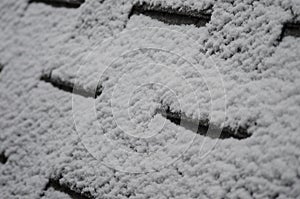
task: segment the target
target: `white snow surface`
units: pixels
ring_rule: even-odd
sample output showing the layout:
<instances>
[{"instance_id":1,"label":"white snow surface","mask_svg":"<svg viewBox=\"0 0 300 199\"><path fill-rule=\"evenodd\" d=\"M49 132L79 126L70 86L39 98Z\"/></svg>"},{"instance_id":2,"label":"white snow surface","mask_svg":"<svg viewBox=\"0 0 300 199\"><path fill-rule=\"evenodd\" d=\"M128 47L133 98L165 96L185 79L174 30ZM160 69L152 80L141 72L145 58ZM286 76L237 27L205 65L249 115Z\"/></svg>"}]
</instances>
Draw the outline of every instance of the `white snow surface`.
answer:
<instances>
[{"instance_id":1,"label":"white snow surface","mask_svg":"<svg viewBox=\"0 0 300 199\"><path fill-rule=\"evenodd\" d=\"M69 185L75 191L89 194L97 198L300 198L300 66L300 38L286 36L280 43L276 40L280 36L283 23L300 17L299 0L263 0L259 1L247 0L202 0L144 0L140 2L174 8L189 7L200 11L211 6L213 11L211 20L205 27L197 28L192 25L168 25L143 15L134 15L128 20L129 11L137 1L87 0L80 8L74 9L53 7L42 3L29 3L25 0L1 0L0 5L0 61L4 66L0 76L0 152L4 151L9 160L4 164L0 164L0 193L3 198L69 198L66 194L50 188L45 192L44 188L50 178L60 179L60 183ZM189 117L196 119L209 119L217 126L225 125L233 128L249 125L250 138L243 140L228 139L216 140L197 135L174 124L154 113L161 103L167 104L175 111L182 111ZM87 98L62 91L39 79L42 74L52 70L52 77L71 82L88 90L94 90L99 82L103 87L103 92L97 99Z\"/></svg>"}]
</instances>

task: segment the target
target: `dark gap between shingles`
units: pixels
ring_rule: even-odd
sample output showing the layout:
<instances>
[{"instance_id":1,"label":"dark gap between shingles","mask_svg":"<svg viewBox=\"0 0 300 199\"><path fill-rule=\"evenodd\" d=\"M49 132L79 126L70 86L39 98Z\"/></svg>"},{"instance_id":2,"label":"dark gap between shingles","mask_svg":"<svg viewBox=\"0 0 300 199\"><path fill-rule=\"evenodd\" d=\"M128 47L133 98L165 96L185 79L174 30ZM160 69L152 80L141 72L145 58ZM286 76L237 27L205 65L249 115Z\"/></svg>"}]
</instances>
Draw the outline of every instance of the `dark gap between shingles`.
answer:
<instances>
[{"instance_id":1,"label":"dark gap between shingles","mask_svg":"<svg viewBox=\"0 0 300 199\"><path fill-rule=\"evenodd\" d=\"M4 152L1 152L0 155L0 162L1 164L5 164L7 162L8 158L7 155L6 157Z\"/></svg>"},{"instance_id":2,"label":"dark gap between shingles","mask_svg":"<svg viewBox=\"0 0 300 199\"><path fill-rule=\"evenodd\" d=\"M45 193L43 193L51 187L55 190L58 191L62 192L68 195L73 199L91 199L93 198L91 194L86 192L84 193L79 193L71 189L67 185L61 184L59 183L59 179L50 179L46 185L44 189L44 192L40 195L43 196L44 196Z\"/></svg>"},{"instance_id":3,"label":"dark gap between shingles","mask_svg":"<svg viewBox=\"0 0 300 199\"><path fill-rule=\"evenodd\" d=\"M52 74L51 72L49 73L44 73L41 77L40 79L45 82L50 83L55 87L61 90L75 94L80 95L84 97L89 97L96 98L101 95L102 91L102 87L100 84L97 88L95 92L88 91L78 86L75 86L74 88L74 84L71 82L59 79L60 78L54 78L53 79Z\"/></svg>"},{"instance_id":4,"label":"dark gap between shingles","mask_svg":"<svg viewBox=\"0 0 300 199\"><path fill-rule=\"evenodd\" d=\"M283 28L284 30L283 36L289 36L300 37L300 23L286 23Z\"/></svg>"},{"instance_id":5,"label":"dark gap between shingles","mask_svg":"<svg viewBox=\"0 0 300 199\"><path fill-rule=\"evenodd\" d=\"M144 15L171 25L195 25L196 27L200 27L204 26L210 21L211 17L211 15L209 11L211 8L201 11L192 10L186 7L183 7L179 9L165 8L164 8L160 6L152 6L145 3L141 4L138 4L134 5L129 15L129 18L134 15L138 15L142 14Z\"/></svg>"},{"instance_id":6,"label":"dark gap between shingles","mask_svg":"<svg viewBox=\"0 0 300 199\"><path fill-rule=\"evenodd\" d=\"M289 36L296 37L300 37L300 22L296 23L285 23L283 26L281 34L278 40L280 43L284 37Z\"/></svg>"},{"instance_id":7,"label":"dark gap between shingles","mask_svg":"<svg viewBox=\"0 0 300 199\"><path fill-rule=\"evenodd\" d=\"M51 6L56 7L61 7L72 8L76 8L80 7L81 4L84 3L85 0L29 0L28 4L35 3L44 3Z\"/></svg>"},{"instance_id":8,"label":"dark gap between shingles","mask_svg":"<svg viewBox=\"0 0 300 199\"><path fill-rule=\"evenodd\" d=\"M200 121L202 120L195 120L187 117L183 114L179 112L172 112L169 107L165 108L161 108L156 111L156 113L160 114L167 119L173 123L177 125L181 125L183 123L185 124L181 126L188 130L193 130L196 126L197 128L197 134L212 137L210 138L226 139L228 138L243 139L247 138L251 136L247 131L247 128L240 127L237 129L233 129L229 127L224 127L222 130L220 135L219 136L219 131L220 129L215 128L211 129L210 133L207 135L207 133L209 126L210 125L208 120Z\"/></svg>"}]
</instances>

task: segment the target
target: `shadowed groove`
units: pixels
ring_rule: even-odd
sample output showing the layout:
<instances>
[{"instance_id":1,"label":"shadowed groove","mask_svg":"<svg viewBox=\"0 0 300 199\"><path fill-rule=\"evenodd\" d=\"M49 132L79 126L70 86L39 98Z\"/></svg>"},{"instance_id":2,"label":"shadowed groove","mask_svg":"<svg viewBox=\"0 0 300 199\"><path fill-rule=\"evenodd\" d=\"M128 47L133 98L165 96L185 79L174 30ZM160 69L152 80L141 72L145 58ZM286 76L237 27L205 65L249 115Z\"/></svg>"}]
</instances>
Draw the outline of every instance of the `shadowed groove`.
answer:
<instances>
[{"instance_id":1,"label":"shadowed groove","mask_svg":"<svg viewBox=\"0 0 300 199\"><path fill-rule=\"evenodd\" d=\"M56 7L61 7L72 8L76 8L80 7L81 4L85 2L85 0L29 0L29 4L34 3L44 3L51 6Z\"/></svg>"},{"instance_id":2,"label":"shadowed groove","mask_svg":"<svg viewBox=\"0 0 300 199\"><path fill-rule=\"evenodd\" d=\"M96 98L101 95L102 91L102 87L100 84L97 88L95 92L88 91L81 87L77 86L74 87L74 84L71 82L65 80L61 80L61 79L57 77L53 78L51 72L47 73L45 73L41 76L40 80L44 81L45 82L50 83L55 87L61 90L79 95L83 96L84 97L89 97Z\"/></svg>"},{"instance_id":3,"label":"shadowed groove","mask_svg":"<svg viewBox=\"0 0 300 199\"><path fill-rule=\"evenodd\" d=\"M4 65L0 63L0 73L1 73L4 67Z\"/></svg>"},{"instance_id":4,"label":"shadowed groove","mask_svg":"<svg viewBox=\"0 0 300 199\"><path fill-rule=\"evenodd\" d=\"M59 183L59 179L50 179L46 185L44 189L44 192L40 195L43 196L45 195L45 193L43 193L51 187L55 190L66 194L70 196L70 198L75 199L93 199L92 195L90 193L84 192L85 193L75 191L71 189L70 188L70 187L64 184L61 184Z\"/></svg>"},{"instance_id":5,"label":"shadowed groove","mask_svg":"<svg viewBox=\"0 0 300 199\"><path fill-rule=\"evenodd\" d=\"M190 25L192 24L196 26L196 27L200 27L204 26L210 21L211 17L210 10L212 8L205 9L207 10L199 11L193 10L187 7L182 7L179 9L165 8L158 6L152 6L145 3L141 4L138 4L134 5L129 15L129 18L134 15L138 15L142 14L144 15L171 25Z\"/></svg>"},{"instance_id":6,"label":"shadowed groove","mask_svg":"<svg viewBox=\"0 0 300 199\"><path fill-rule=\"evenodd\" d=\"M161 115L173 123L177 125L182 125L180 124L184 123L183 127L188 130L192 130L194 127L198 127L197 130L197 134L198 134L211 137L212 138L226 139L229 138L240 139L238 140L247 138L251 136L252 135L247 132L247 128L241 127L237 129L233 129L230 127L226 127L222 128L221 134L218 133L220 129L215 129L216 131L214 135L214 129L211 129L209 134L207 135L207 132L209 128L209 120L197 120L186 117L185 115L179 112L171 112L170 108L168 106L167 108L163 108L157 109L156 113Z\"/></svg>"},{"instance_id":7,"label":"shadowed groove","mask_svg":"<svg viewBox=\"0 0 300 199\"><path fill-rule=\"evenodd\" d=\"M5 156L4 152L1 152L0 155L0 162L1 164L5 164L7 162L8 158L9 157Z\"/></svg>"}]
</instances>

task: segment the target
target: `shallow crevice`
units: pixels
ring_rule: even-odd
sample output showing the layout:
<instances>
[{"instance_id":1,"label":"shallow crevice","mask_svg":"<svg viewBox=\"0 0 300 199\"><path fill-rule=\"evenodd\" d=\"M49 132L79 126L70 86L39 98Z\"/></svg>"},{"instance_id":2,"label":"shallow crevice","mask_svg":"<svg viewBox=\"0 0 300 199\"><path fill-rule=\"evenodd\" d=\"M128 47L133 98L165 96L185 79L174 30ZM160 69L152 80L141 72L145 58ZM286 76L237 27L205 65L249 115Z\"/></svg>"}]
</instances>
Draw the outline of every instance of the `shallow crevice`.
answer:
<instances>
[{"instance_id":1,"label":"shallow crevice","mask_svg":"<svg viewBox=\"0 0 300 199\"><path fill-rule=\"evenodd\" d=\"M178 167L175 167L175 170L179 176L183 177L184 176L182 172L180 171Z\"/></svg>"},{"instance_id":2,"label":"shallow crevice","mask_svg":"<svg viewBox=\"0 0 300 199\"><path fill-rule=\"evenodd\" d=\"M141 14L163 22L167 24L174 25L195 25L196 27L200 27L204 26L210 21L211 17L211 8L202 11L198 11L190 9L187 7L182 7L179 9L168 8L164 8L160 6L154 6L144 3L142 4L138 4L134 5L129 15L129 18L134 15L139 15Z\"/></svg>"},{"instance_id":3,"label":"shallow crevice","mask_svg":"<svg viewBox=\"0 0 300 199\"><path fill-rule=\"evenodd\" d=\"M0 162L1 164L5 164L7 162L8 158L3 151L2 153L1 151L0 156Z\"/></svg>"},{"instance_id":4,"label":"shallow crevice","mask_svg":"<svg viewBox=\"0 0 300 199\"><path fill-rule=\"evenodd\" d=\"M81 7L80 6L81 4L85 2L85 0L29 0L28 4L35 3L44 3L51 6L56 7L75 8Z\"/></svg>"},{"instance_id":5,"label":"shallow crevice","mask_svg":"<svg viewBox=\"0 0 300 199\"><path fill-rule=\"evenodd\" d=\"M62 80L59 78L53 78L51 72L49 73L45 73L41 76L40 80L41 80L45 82L50 83L55 87L61 90L75 94L80 95L84 97L89 97L96 98L101 95L102 91L102 87L100 84L97 88L96 91L93 92L85 90L85 89L78 86L74 86L74 84L73 83L68 81Z\"/></svg>"},{"instance_id":6,"label":"shallow crevice","mask_svg":"<svg viewBox=\"0 0 300 199\"><path fill-rule=\"evenodd\" d=\"M172 112L169 107L165 107L167 108L163 108L157 109L156 113L160 114L167 119L173 123L181 126L188 130L191 130L195 132L195 126L198 134L205 136L207 136L212 138L225 139L229 138L240 139L238 140L247 138L251 136L252 135L248 133L247 127L240 127L236 129L226 126L228 127L223 127L222 129L218 128L219 127L214 126L210 129L209 134L207 134L210 124L208 119L206 120L197 120L190 118L187 117L183 114L179 112ZM220 132L221 129L221 133Z\"/></svg>"},{"instance_id":7,"label":"shallow crevice","mask_svg":"<svg viewBox=\"0 0 300 199\"><path fill-rule=\"evenodd\" d=\"M62 192L68 195L73 199L93 199L92 195L90 193L84 192L78 192L71 189L68 185L64 184L60 184L59 179L50 179L46 185L44 189L42 195L41 193L41 197L45 195L45 191L47 191L51 186L54 190Z\"/></svg>"}]
</instances>

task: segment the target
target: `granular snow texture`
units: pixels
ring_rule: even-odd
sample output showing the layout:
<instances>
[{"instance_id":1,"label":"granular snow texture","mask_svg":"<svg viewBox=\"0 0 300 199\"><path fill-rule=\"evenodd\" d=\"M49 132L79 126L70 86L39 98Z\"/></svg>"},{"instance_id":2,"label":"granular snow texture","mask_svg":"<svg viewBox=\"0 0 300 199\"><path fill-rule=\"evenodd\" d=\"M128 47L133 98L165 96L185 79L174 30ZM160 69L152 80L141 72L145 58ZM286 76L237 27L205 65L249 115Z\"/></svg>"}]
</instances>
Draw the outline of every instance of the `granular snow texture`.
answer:
<instances>
[{"instance_id":1,"label":"granular snow texture","mask_svg":"<svg viewBox=\"0 0 300 199\"><path fill-rule=\"evenodd\" d=\"M60 189L48 185L52 179L85 198L279 198L300 198L300 37L285 36L281 39L284 22L300 23L300 4L298 0L214 0L143 0L139 1L87 0L78 8L58 7L36 1L30 3L25 0L1 0L0 5L0 63L2 67L0 75L0 148L1 158L0 167L0 198L76 198ZM180 111L190 118L209 121L215 127L227 126L233 129L244 126L252 136L243 140L230 139L218 140L195 134L170 122L154 111L162 105L168 105L172 111ZM205 10L211 12L211 19L205 26L199 27L192 25L170 25L143 15L133 15L129 17L132 7L138 3L176 10L183 8L201 12ZM51 73L51 78L74 85L92 93L100 84L103 88L102 94L95 99L65 92L40 79L44 73Z\"/></svg>"}]
</instances>

